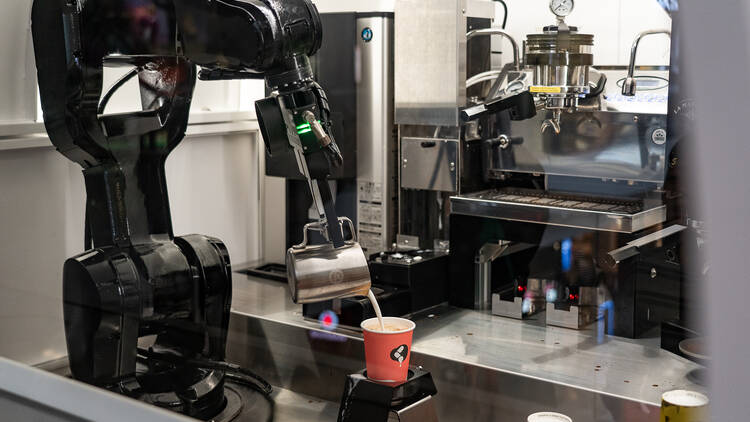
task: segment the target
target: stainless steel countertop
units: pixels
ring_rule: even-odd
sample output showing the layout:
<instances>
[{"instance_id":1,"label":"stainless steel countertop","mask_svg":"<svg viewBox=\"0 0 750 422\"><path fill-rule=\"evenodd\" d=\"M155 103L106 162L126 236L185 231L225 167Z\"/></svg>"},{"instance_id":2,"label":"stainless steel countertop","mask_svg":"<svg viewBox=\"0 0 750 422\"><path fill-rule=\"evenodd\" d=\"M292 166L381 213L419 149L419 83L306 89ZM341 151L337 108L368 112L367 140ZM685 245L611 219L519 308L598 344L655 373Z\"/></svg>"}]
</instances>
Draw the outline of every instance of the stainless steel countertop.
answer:
<instances>
[{"instance_id":1,"label":"stainless steel countertop","mask_svg":"<svg viewBox=\"0 0 750 422\"><path fill-rule=\"evenodd\" d=\"M662 392L680 388L702 391L706 389L688 380L687 374L700 367L696 364L660 349L658 338L634 340L600 334L596 325L588 330L579 331L556 327L546 327L538 321L521 321L491 315L487 313L445 306L432 311L432 316L417 317L412 350L417 353L586 390L659 406ZM234 273L232 312L315 331L323 331L315 322L304 320L301 314L301 305L292 304L286 284L254 278ZM361 333L340 328L335 334L354 339L361 339Z\"/></svg>"},{"instance_id":2,"label":"stainless steel countertop","mask_svg":"<svg viewBox=\"0 0 750 422\"><path fill-rule=\"evenodd\" d=\"M274 403L274 421L283 422L329 422L337 419L339 407L339 403L322 400L318 398L294 392L274 385L271 397ZM37 368L66 379L70 379L70 371L66 357L35 366ZM138 402L121 396L109 394L109 397L120 397L130 403L138 410ZM73 382L73 387L78 388L91 388L87 385L79 382ZM2 373L4 362L0 357L0 373ZM34 389L43 393L48 390L55 391L45 386L44 390ZM57 380L57 383L72 382L72 380L63 381ZM236 422L247 420L241 417ZM3 387L0 382L0 393Z\"/></svg>"},{"instance_id":3,"label":"stainless steel countertop","mask_svg":"<svg viewBox=\"0 0 750 422\"><path fill-rule=\"evenodd\" d=\"M300 394L284 389L275 386L272 396L275 403L275 408L274 421L285 422L329 422L334 421L338 418L339 403L335 403L326 401Z\"/></svg>"}]
</instances>

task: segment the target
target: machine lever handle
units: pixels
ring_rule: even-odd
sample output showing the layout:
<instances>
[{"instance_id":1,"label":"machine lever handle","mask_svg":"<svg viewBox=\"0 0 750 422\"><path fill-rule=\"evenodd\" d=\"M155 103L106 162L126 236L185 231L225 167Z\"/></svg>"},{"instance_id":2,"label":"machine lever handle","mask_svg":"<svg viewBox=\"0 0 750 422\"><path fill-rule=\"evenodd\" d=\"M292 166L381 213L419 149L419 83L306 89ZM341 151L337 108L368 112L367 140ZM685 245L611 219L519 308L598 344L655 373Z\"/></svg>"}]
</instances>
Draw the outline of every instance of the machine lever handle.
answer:
<instances>
[{"instance_id":1,"label":"machine lever handle","mask_svg":"<svg viewBox=\"0 0 750 422\"><path fill-rule=\"evenodd\" d=\"M523 120L531 118L536 115L536 107L533 96L529 91L524 91L519 93L503 96L481 104L463 109L460 114L461 119L465 122L475 120L486 114L493 113L497 113L508 110L510 113L511 120Z\"/></svg>"}]
</instances>

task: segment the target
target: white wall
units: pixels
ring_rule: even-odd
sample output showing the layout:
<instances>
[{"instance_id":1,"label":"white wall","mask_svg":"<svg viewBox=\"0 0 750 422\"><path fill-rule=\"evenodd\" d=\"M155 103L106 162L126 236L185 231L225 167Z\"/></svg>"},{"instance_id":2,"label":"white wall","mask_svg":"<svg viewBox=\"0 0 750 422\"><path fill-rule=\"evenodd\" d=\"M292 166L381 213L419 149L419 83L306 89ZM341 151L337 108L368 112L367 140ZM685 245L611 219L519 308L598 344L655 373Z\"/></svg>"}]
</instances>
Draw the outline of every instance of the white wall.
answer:
<instances>
[{"instance_id":1,"label":"white wall","mask_svg":"<svg viewBox=\"0 0 750 422\"><path fill-rule=\"evenodd\" d=\"M195 233L210 235L222 239L228 247L233 264L237 265L260 258L260 229L259 219L260 183L258 161L259 141L255 133L190 138L182 143L173 153L167 163L167 176L173 225L175 235Z\"/></svg>"},{"instance_id":2,"label":"white wall","mask_svg":"<svg viewBox=\"0 0 750 422\"><path fill-rule=\"evenodd\" d=\"M594 65L628 65L631 45L637 34L648 29L671 29L671 19L655 0L576 0L573 13L565 20L569 25L577 26L581 33L594 34ZM505 0L508 7L508 17L506 29L519 43L519 48L527 34L540 33L544 26L555 24L555 16L549 11L549 0ZM669 39L665 36L654 36L644 40L638 54L637 65L669 65ZM512 61L512 51L508 42L503 42L503 61ZM502 25L503 9L498 4L495 26Z\"/></svg>"},{"instance_id":3,"label":"white wall","mask_svg":"<svg viewBox=\"0 0 750 422\"><path fill-rule=\"evenodd\" d=\"M65 349L62 323L61 272L64 259L83 249L83 183L79 170L50 147L28 150L0 151L0 355L30 364L61 357Z\"/></svg>"},{"instance_id":4,"label":"white wall","mask_svg":"<svg viewBox=\"0 0 750 422\"><path fill-rule=\"evenodd\" d=\"M35 117L36 103L35 97L29 97L28 93L33 91L36 83L34 74L26 71L33 68L34 59L30 32L28 29L30 16L31 0L12 0L2 2L2 11L0 15L0 75L0 122L7 121L14 121L31 120Z\"/></svg>"}]
</instances>

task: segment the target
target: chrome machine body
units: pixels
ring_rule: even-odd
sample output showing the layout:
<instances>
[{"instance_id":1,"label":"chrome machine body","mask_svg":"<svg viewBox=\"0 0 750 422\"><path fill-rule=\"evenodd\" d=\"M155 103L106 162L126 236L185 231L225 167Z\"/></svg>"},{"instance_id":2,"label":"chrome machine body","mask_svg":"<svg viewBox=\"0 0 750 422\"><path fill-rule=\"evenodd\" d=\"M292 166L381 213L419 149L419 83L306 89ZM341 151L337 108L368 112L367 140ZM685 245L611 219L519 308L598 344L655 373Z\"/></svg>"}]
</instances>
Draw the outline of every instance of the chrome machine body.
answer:
<instances>
[{"instance_id":1,"label":"chrome machine body","mask_svg":"<svg viewBox=\"0 0 750 422\"><path fill-rule=\"evenodd\" d=\"M394 19L392 14L387 13L359 14L356 19L356 45L355 56L357 61L355 65L357 118L357 174L356 178L357 190L356 198L357 234L363 249L369 254L377 253L388 249L395 240L396 228L396 165L394 130L393 89Z\"/></svg>"}]
</instances>

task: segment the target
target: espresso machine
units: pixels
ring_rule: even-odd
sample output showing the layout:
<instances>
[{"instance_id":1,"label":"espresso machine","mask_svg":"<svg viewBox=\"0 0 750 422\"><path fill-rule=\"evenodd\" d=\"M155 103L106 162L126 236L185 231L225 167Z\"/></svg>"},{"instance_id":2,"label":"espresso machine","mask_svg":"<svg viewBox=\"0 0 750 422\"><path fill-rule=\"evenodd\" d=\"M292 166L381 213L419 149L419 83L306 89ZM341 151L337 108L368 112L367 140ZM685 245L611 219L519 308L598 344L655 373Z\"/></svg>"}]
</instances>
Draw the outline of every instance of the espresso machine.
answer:
<instances>
[{"instance_id":1,"label":"espresso machine","mask_svg":"<svg viewBox=\"0 0 750 422\"><path fill-rule=\"evenodd\" d=\"M450 240L449 303L460 307L491 310L493 314L512 318L541 320L547 324L583 330L596 321L601 332L634 338L679 315L680 234L685 227L669 181L671 145L668 141L666 68L634 65L638 46L646 35L669 34L669 29L640 34L631 53L630 69L595 65L595 36L565 21L574 8L571 0L551 0L549 12L554 21L520 43L500 28L469 23L464 33L442 41L444 45L457 45L457 66L421 53L430 49L415 36L425 28L397 26L397 34L404 33L403 56L426 74L421 91L414 79L400 79L396 64L396 121L399 126L400 173L399 234L417 236L422 247L437 241ZM510 41L514 60L499 69L489 68L488 38L495 35ZM616 251L622 248L641 246L639 259L629 260ZM451 87L439 95L426 86ZM411 98L414 92L429 92L422 98ZM426 72L442 66L445 74Z\"/></svg>"},{"instance_id":2,"label":"espresso machine","mask_svg":"<svg viewBox=\"0 0 750 422\"><path fill-rule=\"evenodd\" d=\"M319 300L366 293L370 284L365 256L356 240L346 240L341 226L347 222L337 216L327 179L343 159L331 132L331 113L324 90L314 81L309 59L321 46L322 36L318 11L309 0L247 2L243 1L141 0L127 2L68 0L34 0L32 14L32 31L44 121L50 138L59 152L82 167L86 190L86 252L66 260L63 270L64 320L70 367L73 378L199 419L221 421L271 418L270 384L249 370L224 362L232 292L232 273L227 249L220 239L202 235L173 236L164 167L167 157L184 137L195 80L265 79L271 95L255 103L259 124L269 154L293 153L298 170L304 175L319 217L315 227L326 241L314 248L303 245L289 252L290 266L298 269L325 260L331 287L314 295ZM140 111L108 114L107 104L120 87L136 77L140 88ZM299 272L291 271L290 282L295 300L307 301L309 290ZM106 91L102 90L103 71L108 67L124 68L125 74Z\"/></svg>"}]
</instances>

